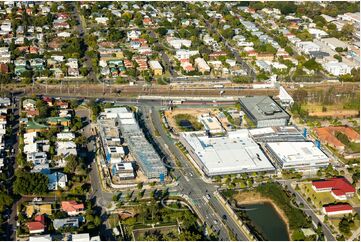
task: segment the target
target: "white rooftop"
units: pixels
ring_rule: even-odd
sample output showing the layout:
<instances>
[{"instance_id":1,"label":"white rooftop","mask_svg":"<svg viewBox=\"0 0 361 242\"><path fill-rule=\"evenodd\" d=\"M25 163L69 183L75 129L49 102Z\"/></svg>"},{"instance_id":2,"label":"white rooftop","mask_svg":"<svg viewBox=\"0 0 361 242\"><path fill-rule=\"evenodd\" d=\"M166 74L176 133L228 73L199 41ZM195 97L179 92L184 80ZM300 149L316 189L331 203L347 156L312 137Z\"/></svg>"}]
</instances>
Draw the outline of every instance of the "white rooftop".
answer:
<instances>
[{"instance_id":1,"label":"white rooftop","mask_svg":"<svg viewBox=\"0 0 361 242\"><path fill-rule=\"evenodd\" d=\"M214 175L235 173L259 171L264 170L274 170L273 166L263 153L259 147L248 135L248 130L239 130L228 132L228 136L222 137L216 137L210 138L201 132L187 132L180 134L192 148L194 152L205 168L204 171L210 176Z\"/></svg>"},{"instance_id":2,"label":"white rooftop","mask_svg":"<svg viewBox=\"0 0 361 242\"><path fill-rule=\"evenodd\" d=\"M328 162L329 158L318 148L311 142L274 142L272 143L267 143L267 145L274 153L276 155L281 159L284 164L300 164L317 163Z\"/></svg>"}]
</instances>

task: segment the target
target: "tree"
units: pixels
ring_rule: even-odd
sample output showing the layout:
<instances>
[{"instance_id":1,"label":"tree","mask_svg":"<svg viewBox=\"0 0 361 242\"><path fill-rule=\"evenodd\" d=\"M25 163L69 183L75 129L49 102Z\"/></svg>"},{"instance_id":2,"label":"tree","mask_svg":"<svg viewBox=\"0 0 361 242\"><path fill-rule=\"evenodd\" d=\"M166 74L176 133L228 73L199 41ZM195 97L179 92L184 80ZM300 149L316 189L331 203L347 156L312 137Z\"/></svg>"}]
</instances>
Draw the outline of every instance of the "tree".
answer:
<instances>
[{"instance_id":1,"label":"tree","mask_svg":"<svg viewBox=\"0 0 361 242\"><path fill-rule=\"evenodd\" d=\"M166 28L162 27L161 27L156 30L156 31L159 35L164 36L166 35L168 31L167 30Z\"/></svg>"},{"instance_id":2,"label":"tree","mask_svg":"<svg viewBox=\"0 0 361 242\"><path fill-rule=\"evenodd\" d=\"M87 143L87 139L84 135L80 135L82 136L79 136L75 138L75 143L78 145L83 146Z\"/></svg>"},{"instance_id":3,"label":"tree","mask_svg":"<svg viewBox=\"0 0 361 242\"><path fill-rule=\"evenodd\" d=\"M0 213L2 213L6 207L10 207L11 206L13 202L13 198L4 192L1 191L0 194Z\"/></svg>"},{"instance_id":4,"label":"tree","mask_svg":"<svg viewBox=\"0 0 361 242\"><path fill-rule=\"evenodd\" d=\"M345 50L341 47L337 47L335 48L336 52L340 53L344 51Z\"/></svg>"},{"instance_id":5,"label":"tree","mask_svg":"<svg viewBox=\"0 0 361 242\"><path fill-rule=\"evenodd\" d=\"M337 61L338 59L338 62L342 62L342 57L340 55L336 54L333 56Z\"/></svg>"},{"instance_id":6,"label":"tree","mask_svg":"<svg viewBox=\"0 0 361 242\"><path fill-rule=\"evenodd\" d=\"M36 106L39 111L39 118L44 118L48 117L50 113L49 112L50 110L48 105L44 101L39 99L39 100L36 101Z\"/></svg>"},{"instance_id":7,"label":"tree","mask_svg":"<svg viewBox=\"0 0 361 242\"><path fill-rule=\"evenodd\" d=\"M343 217L341 221L340 221L338 226L341 233L346 234L346 235L350 233L350 221L345 217Z\"/></svg>"},{"instance_id":8,"label":"tree","mask_svg":"<svg viewBox=\"0 0 361 242\"><path fill-rule=\"evenodd\" d=\"M302 231L300 230L296 230L292 235L292 240L295 241L304 241L305 239L305 237Z\"/></svg>"},{"instance_id":9,"label":"tree","mask_svg":"<svg viewBox=\"0 0 361 242\"><path fill-rule=\"evenodd\" d=\"M77 158L77 156L70 154L72 155L69 155L65 158L66 164L64 168L64 172L71 174L75 172L76 169L79 164L79 162Z\"/></svg>"},{"instance_id":10,"label":"tree","mask_svg":"<svg viewBox=\"0 0 361 242\"><path fill-rule=\"evenodd\" d=\"M113 228L117 226L119 222L119 215L117 214L111 214L108 219L109 225L110 223L111 228Z\"/></svg>"},{"instance_id":11,"label":"tree","mask_svg":"<svg viewBox=\"0 0 361 242\"><path fill-rule=\"evenodd\" d=\"M18 152L17 156L16 157L16 162L18 166L22 167L26 166L27 162L26 163L26 158L24 156L23 152Z\"/></svg>"},{"instance_id":12,"label":"tree","mask_svg":"<svg viewBox=\"0 0 361 242\"><path fill-rule=\"evenodd\" d=\"M352 37L355 30L353 25L351 24L346 24L342 27L341 31L342 37L343 38L347 40L350 40Z\"/></svg>"},{"instance_id":13,"label":"tree","mask_svg":"<svg viewBox=\"0 0 361 242\"><path fill-rule=\"evenodd\" d=\"M13 186L14 192L14 193L24 195L40 195L46 193L48 189L48 177L45 175L41 173L29 173L21 170L16 173L16 179Z\"/></svg>"},{"instance_id":14,"label":"tree","mask_svg":"<svg viewBox=\"0 0 361 242\"><path fill-rule=\"evenodd\" d=\"M143 185L143 183L141 182L137 184L137 189L140 189L138 190L142 189Z\"/></svg>"},{"instance_id":15,"label":"tree","mask_svg":"<svg viewBox=\"0 0 361 242\"><path fill-rule=\"evenodd\" d=\"M95 216L94 221L95 226L99 227L97 226L101 225L102 222L100 216Z\"/></svg>"},{"instance_id":16,"label":"tree","mask_svg":"<svg viewBox=\"0 0 361 242\"><path fill-rule=\"evenodd\" d=\"M320 64L316 62L314 58L312 58L305 62L303 66L308 69L311 70L318 71L322 69L321 65Z\"/></svg>"}]
</instances>

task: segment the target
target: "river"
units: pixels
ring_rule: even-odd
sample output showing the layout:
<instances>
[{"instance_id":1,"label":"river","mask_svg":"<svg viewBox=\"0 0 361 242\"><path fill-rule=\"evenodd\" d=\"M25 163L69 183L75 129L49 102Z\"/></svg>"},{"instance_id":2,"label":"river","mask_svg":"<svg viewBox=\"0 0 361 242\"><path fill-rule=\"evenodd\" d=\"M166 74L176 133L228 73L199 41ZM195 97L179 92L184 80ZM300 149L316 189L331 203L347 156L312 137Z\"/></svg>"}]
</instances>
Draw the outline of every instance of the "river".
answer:
<instances>
[{"instance_id":1,"label":"river","mask_svg":"<svg viewBox=\"0 0 361 242\"><path fill-rule=\"evenodd\" d=\"M287 226L286 224L274 208L270 203L261 203L257 204L242 205L241 207L247 209L245 212L248 217L256 229L262 236L265 240L276 241L286 241L290 240L287 230Z\"/></svg>"}]
</instances>

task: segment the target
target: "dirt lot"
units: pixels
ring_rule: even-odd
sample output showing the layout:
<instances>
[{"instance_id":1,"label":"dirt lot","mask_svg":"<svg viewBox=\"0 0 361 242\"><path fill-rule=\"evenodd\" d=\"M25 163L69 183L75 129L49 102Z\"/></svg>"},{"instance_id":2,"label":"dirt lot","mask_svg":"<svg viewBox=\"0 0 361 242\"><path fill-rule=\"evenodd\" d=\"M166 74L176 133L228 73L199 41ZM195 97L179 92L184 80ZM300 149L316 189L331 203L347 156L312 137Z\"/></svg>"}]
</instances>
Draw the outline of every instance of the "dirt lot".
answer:
<instances>
[{"instance_id":1,"label":"dirt lot","mask_svg":"<svg viewBox=\"0 0 361 242\"><path fill-rule=\"evenodd\" d=\"M176 132L181 132L181 130L179 126L177 124L174 118L174 116L178 115L179 114L187 114L194 117L197 120L199 115L211 112L211 114L215 115L216 114L219 112L218 109L206 108L177 108L173 110L168 110L164 112L170 126L173 127Z\"/></svg>"},{"instance_id":2,"label":"dirt lot","mask_svg":"<svg viewBox=\"0 0 361 242\"><path fill-rule=\"evenodd\" d=\"M334 117L341 118L354 117L358 115L358 111L354 110L335 110L335 111L317 112L310 112L309 114L310 116L325 117Z\"/></svg>"}]
</instances>

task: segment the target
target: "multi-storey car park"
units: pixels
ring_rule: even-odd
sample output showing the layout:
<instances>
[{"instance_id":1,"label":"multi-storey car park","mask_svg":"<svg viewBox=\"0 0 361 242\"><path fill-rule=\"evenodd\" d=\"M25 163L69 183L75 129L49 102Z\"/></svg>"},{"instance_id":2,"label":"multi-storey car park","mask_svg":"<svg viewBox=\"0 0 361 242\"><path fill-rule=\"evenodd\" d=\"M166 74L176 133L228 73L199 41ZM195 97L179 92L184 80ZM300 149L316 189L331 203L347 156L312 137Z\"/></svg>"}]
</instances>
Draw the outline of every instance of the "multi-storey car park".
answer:
<instances>
[{"instance_id":1,"label":"multi-storey car park","mask_svg":"<svg viewBox=\"0 0 361 242\"><path fill-rule=\"evenodd\" d=\"M117 108L110 108L101 113L98 119L98 123L100 127L100 134L103 145L103 148L107 162L113 163L121 163L121 159L119 162L115 162L114 159L118 159L123 155L118 153L121 142L121 136L130 152L135 159L142 170L145 176L149 179L161 178L166 175L167 171L161 159L151 144L146 139L142 130L139 126L133 112L124 107L119 107ZM109 131L111 129L115 130L119 133L113 135L113 137L106 135L105 131ZM117 143L117 145L110 145L112 141ZM104 122L108 120L112 120L109 124Z\"/></svg>"},{"instance_id":2,"label":"multi-storey car park","mask_svg":"<svg viewBox=\"0 0 361 242\"><path fill-rule=\"evenodd\" d=\"M273 142L301 142L305 141L305 139L304 135L300 133L298 129L294 126L279 126L275 127L269 127L250 129L249 132L250 136L258 143Z\"/></svg>"},{"instance_id":3,"label":"multi-storey car park","mask_svg":"<svg viewBox=\"0 0 361 242\"><path fill-rule=\"evenodd\" d=\"M282 126L287 125L290 119L290 115L270 97L266 96L256 96L252 97L245 97L240 99L240 104L242 108L251 121L259 128L263 127Z\"/></svg>"}]
</instances>

